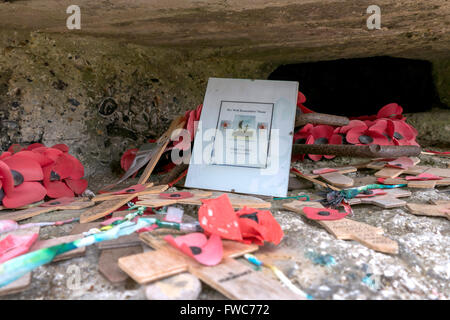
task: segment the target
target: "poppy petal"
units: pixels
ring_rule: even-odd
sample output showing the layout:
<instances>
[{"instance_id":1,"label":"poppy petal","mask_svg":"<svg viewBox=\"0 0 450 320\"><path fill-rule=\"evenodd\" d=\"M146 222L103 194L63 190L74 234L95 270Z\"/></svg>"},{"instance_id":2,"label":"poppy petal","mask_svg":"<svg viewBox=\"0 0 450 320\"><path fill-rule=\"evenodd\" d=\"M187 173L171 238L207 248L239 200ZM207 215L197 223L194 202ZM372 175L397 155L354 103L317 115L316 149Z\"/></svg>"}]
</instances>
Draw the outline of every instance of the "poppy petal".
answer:
<instances>
[{"instance_id":1,"label":"poppy petal","mask_svg":"<svg viewBox=\"0 0 450 320\"><path fill-rule=\"evenodd\" d=\"M64 182L60 181L48 181L44 180L44 185L47 190L47 195L52 198L70 197L74 197L75 195L74 193Z\"/></svg>"},{"instance_id":2,"label":"poppy petal","mask_svg":"<svg viewBox=\"0 0 450 320\"><path fill-rule=\"evenodd\" d=\"M131 166L135 158L138 151L137 147L133 149L130 149L125 151L121 158L121 167L124 171L128 171L128 170Z\"/></svg>"},{"instance_id":3,"label":"poppy petal","mask_svg":"<svg viewBox=\"0 0 450 320\"><path fill-rule=\"evenodd\" d=\"M338 212L340 211L334 209L322 208L304 207L302 211L306 214L307 218L314 220L338 220L342 219L349 214L346 212Z\"/></svg>"},{"instance_id":4,"label":"poppy petal","mask_svg":"<svg viewBox=\"0 0 450 320\"><path fill-rule=\"evenodd\" d=\"M201 233L192 233L183 236L179 236L175 238L171 235L164 236L164 238L167 242L187 255L191 257L203 265L212 266L219 264L223 257L223 245L220 236L212 234L208 240L205 235Z\"/></svg>"},{"instance_id":5,"label":"poppy petal","mask_svg":"<svg viewBox=\"0 0 450 320\"><path fill-rule=\"evenodd\" d=\"M36 202L43 200L47 192L47 191L41 183L37 182L23 182L21 185L14 188L13 192L5 194L5 195L2 201L4 207L9 208L16 208L20 207Z\"/></svg>"},{"instance_id":6,"label":"poppy petal","mask_svg":"<svg viewBox=\"0 0 450 320\"><path fill-rule=\"evenodd\" d=\"M24 149L21 145L17 144L12 144L8 149L7 151L13 154L18 152Z\"/></svg>"},{"instance_id":7,"label":"poppy petal","mask_svg":"<svg viewBox=\"0 0 450 320\"><path fill-rule=\"evenodd\" d=\"M50 148L52 148L60 150L64 153L67 153L69 151L69 147L65 144L55 144L55 145Z\"/></svg>"},{"instance_id":8,"label":"poppy petal","mask_svg":"<svg viewBox=\"0 0 450 320\"><path fill-rule=\"evenodd\" d=\"M198 213L198 217L200 224L204 230L211 234L215 234L219 235L223 238L233 240L242 240L242 236L239 228L238 219L227 195L223 194L217 198L201 200L203 204L199 209Z\"/></svg>"},{"instance_id":9,"label":"poppy petal","mask_svg":"<svg viewBox=\"0 0 450 320\"><path fill-rule=\"evenodd\" d=\"M302 104L306 102L306 97L303 93L299 91L298 94L297 101L297 105L300 104Z\"/></svg>"},{"instance_id":10,"label":"poppy petal","mask_svg":"<svg viewBox=\"0 0 450 320\"><path fill-rule=\"evenodd\" d=\"M386 105L379 110L377 114L377 118L386 118L395 119L401 117L402 117L403 108L396 103L391 103Z\"/></svg>"},{"instance_id":11,"label":"poppy petal","mask_svg":"<svg viewBox=\"0 0 450 320\"><path fill-rule=\"evenodd\" d=\"M38 233L30 233L32 234L20 235L15 235L11 234L6 237L0 241L0 264L11 259L21 255L27 253L38 238Z\"/></svg>"},{"instance_id":12,"label":"poppy petal","mask_svg":"<svg viewBox=\"0 0 450 320\"><path fill-rule=\"evenodd\" d=\"M400 157L398 158L388 162L385 166L386 167L390 167L394 168L403 169L405 170L413 166L414 166L414 162L411 158L407 157Z\"/></svg>"},{"instance_id":13,"label":"poppy petal","mask_svg":"<svg viewBox=\"0 0 450 320\"><path fill-rule=\"evenodd\" d=\"M26 150L31 151L34 149L42 147L44 147L46 146L40 143L34 143L30 145L26 148Z\"/></svg>"},{"instance_id":14,"label":"poppy petal","mask_svg":"<svg viewBox=\"0 0 450 320\"><path fill-rule=\"evenodd\" d=\"M75 201L77 199L74 197L61 197L63 198L59 198L49 201L48 201L40 205L40 207L51 207L65 205L69 204Z\"/></svg>"},{"instance_id":15,"label":"poppy petal","mask_svg":"<svg viewBox=\"0 0 450 320\"><path fill-rule=\"evenodd\" d=\"M239 226L244 239L251 238L256 238L261 239L265 241L271 242L277 245L280 243L284 235L284 234L280 226L273 216L270 211L266 210L258 210L251 208L244 207L244 208L236 212L236 213L239 218Z\"/></svg>"},{"instance_id":16,"label":"poppy petal","mask_svg":"<svg viewBox=\"0 0 450 320\"><path fill-rule=\"evenodd\" d=\"M81 194L87 189L88 185L88 181L85 179L70 179L70 178L64 180L67 185L75 194L79 195Z\"/></svg>"},{"instance_id":17,"label":"poppy petal","mask_svg":"<svg viewBox=\"0 0 450 320\"><path fill-rule=\"evenodd\" d=\"M352 129L351 129L347 132L346 137L347 142L351 143L352 144L361 144L361 142L359 139L365 132L366 131L366 127L356 127Z\"/></svg>"},{"instance_id":18,"label":"poppy petal","mask_svg":"<svg viewBox=\"0 0 450 320\"><path fill-rule=\"evenodd\" d=\"M422 173L416 176L406 176L405 179L409 181L418 181L437 180L441 180L444 178L428 173Z\"/></svg>"},{"instance_id":19,"label":"poppy petal","mask_svg":"<svg viewBox=\"0 0 450 320\"><path fill-rule=\"evenodd\" d=\"M3 162L12 170L19 172L23 177L24 181L39 181L43 179L43 173L41 165L36 161L26 156L20 156L20 153L17 153L18 156L14 155L8 159L4 159Z\"/></svg>"},{"instance_id":20,"label":"poppy petal","mask_svg":"<svg viewBox=\"0 0 450 320\"><path fill-rule=\"evenodd\" d=\"M334 129L332 126L326 125L317 125L311 129L311 134L314 138L316 140L322 138L326 138L328 144L328 139L330 138L333 133Z\"/></svg>"}]
</instances>

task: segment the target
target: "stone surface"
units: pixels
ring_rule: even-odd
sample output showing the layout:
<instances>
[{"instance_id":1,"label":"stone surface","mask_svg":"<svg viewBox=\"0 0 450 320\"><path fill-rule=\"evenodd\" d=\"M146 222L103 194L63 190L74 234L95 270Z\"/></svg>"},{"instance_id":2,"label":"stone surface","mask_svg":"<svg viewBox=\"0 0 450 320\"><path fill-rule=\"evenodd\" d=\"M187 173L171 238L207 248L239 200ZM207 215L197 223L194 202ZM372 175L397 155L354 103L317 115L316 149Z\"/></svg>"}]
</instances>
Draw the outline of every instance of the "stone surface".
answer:
<instances>
[{"instance_id":1,"label":"stone surface","mask_svg":"<svg viewBox=\"0 0 450 320\"><path fill-rule=\"evenodd\" d=\"M138 146L148 139L158 137L174 117L202 103L208 77L266 78L280 64L384 55L431 60L434 66L434 79L443 104L448 106L450 99L449 89L449 26L445 19L450 13L449 1L431 0L426 2L381 0L377 3L382 11L382 29L369 31L366 25L368 1L280 0L227 0L186 2L181 0L161 1L136 1L114 0L99 4L85 0L78 1L82 16L81 30L67 30L66 23L68 2L53 0L0 2L0 146L2 150L14 143L42 142L46 144L65 143L71 147L71 152L85 164L88 175L105 172L118 167L118 161L124 150Z\"/></svg>"},{"instance_id":2,"label":"stone surface","mask_svg":"<svg viewBox=\"0 0 450 320\"><path fill-rule=\"evenodd\" d=\"M199 279L193 275L187 273L183 273L178 275L170 277L166 279L161 280L146 286L145 289L146 296L148 300L196 300L201 292L201 283Z\"/></svg>"}]
</instances>

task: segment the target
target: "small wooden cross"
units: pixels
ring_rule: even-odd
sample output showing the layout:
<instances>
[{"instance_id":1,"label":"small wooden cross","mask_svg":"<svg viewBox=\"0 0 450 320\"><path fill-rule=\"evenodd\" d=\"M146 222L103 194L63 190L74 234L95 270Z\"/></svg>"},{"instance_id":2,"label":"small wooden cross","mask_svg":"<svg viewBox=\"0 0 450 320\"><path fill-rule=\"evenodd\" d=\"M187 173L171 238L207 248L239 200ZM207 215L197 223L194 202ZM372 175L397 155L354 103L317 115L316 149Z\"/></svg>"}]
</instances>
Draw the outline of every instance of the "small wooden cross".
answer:
<instances>
[{"instance_id":1,"label":"small wooden cross","mask_svg":"<svg viewBox=\"0 0 450 320\"><path fill-rule=\"evenodd\" d=\"M285 287L278 281L262 272L256 271L247 265L232 259L258 250L258 245L248 245L233 241L223 240L224 258L221 263L215 266L203 266L190 257L185 255L165 242L162 238L149 233L142 233L140 239L156 250L135 255L119 258L119 267L131 277L140 284L144 284L184 272L191 273L230 299L243 300L290 299L304 299L300 296L295 294Z\"/></svg>"},{"instance_id":2,"label":"small wooden cross","mask_svg":"<svg viewBox=\"0 0 450 320\"><path fill-rule=\"evenodd\" d=\"M319 224L338 239L347 240L354 240L374 250L391 254L398 254L398 244L397 242L383 236L383 229L368 225L364 223L345 218L342 219L329 221L321 220L315 220ZM303 215L306 215L302 209L306 207L324 208L319 202L305 201L294 201L289 203L283 204L283 207L287 209Z\"/></svg>"},{"instance_id":3,"label":"small wooden cross","mask_svg":"<svg viewBox=\"0 0 450 320\"><path fill-rule=\"evenodd\" d=\"M450 220L450 201L446 200L436 201L435 199L434 204L424 204L410 203L406 206L410 213L417 215L421 215L439 217L445 217Z\"/></svg>"},{"instance_id":4,"label":"small wooden cross","mask_svg":"<svg viewBox=\"0 0 450 320\"><path fill-rule=\"evenodd\" d=\"M382 208L392 208L406 206L407 202L397 198L403 197L407 197L411 196L411 192L407 190L399 188L394 188L392 189L382 189L382 191L387 193L385 195L381 195L370 197L353 198L348 200L348 204L352 205L363 204L372 204L378 206Z\"/></svg>"}]
</instances>

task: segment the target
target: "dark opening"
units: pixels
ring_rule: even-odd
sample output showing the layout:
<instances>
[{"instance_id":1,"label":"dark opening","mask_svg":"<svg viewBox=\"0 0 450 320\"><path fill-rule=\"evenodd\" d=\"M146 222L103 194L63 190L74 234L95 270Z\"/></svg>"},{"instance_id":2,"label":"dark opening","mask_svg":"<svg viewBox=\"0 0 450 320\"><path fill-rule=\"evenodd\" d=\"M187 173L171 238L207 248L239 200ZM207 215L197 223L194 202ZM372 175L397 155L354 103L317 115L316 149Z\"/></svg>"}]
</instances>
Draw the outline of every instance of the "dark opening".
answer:
<instances>
[{"instance_id":1,"label":"dark opening","mask_svg":"<svg viewBox=\"0 0 450 320\"><path fill-rule=\"evenodd\" d=\"M269 80L285 80L298 81L300 90L307 98L305 105L317 112L355 116L369 115L376 114L380 108L389 103L394 102L402 106L405 113L428 111L432 106L442 106L432 78L432 65L429 61L387 57L372 57L370 58L346 59L306 63L282 65L270 74Z\"/></svg>"}]
</instances>

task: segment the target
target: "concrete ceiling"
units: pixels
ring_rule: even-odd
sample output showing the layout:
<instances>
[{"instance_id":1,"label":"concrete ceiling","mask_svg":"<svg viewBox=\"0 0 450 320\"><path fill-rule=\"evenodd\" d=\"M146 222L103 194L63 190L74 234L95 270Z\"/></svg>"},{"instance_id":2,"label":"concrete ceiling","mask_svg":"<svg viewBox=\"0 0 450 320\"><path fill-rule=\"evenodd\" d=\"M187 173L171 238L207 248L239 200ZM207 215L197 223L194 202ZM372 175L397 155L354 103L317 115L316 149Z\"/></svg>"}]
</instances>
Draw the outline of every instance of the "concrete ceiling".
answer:
<instances>
[{"instance_id":1,"label":"concrete ceiling","mask_svg":"<svg viewBox=\"0 0 450 320\"><path fill-rule=\"evenodd\" d=\"M265 60L271 57L276 60L297 61L300 54L302 61L385 55L389 55L423 59L448 57L450 53L450 2L445 0L435 0L419 1L415 0L375 1L381 9L381 30L367 30L366 21L370 14L366 13L368 5L375 4L373 0L296 0L210 0L189 1L183 0L108 0L103 1L73 0L29 0L4 2L0 1L0 29L5 30L23 30L78 34L82 36L106 37L145 45L195 49L220 48L223 55L251 56L254 60L263 55ZM68 30L66 26L66 7L75 3L81 7L81 30Z\"/></svg>"}]
</instances>

